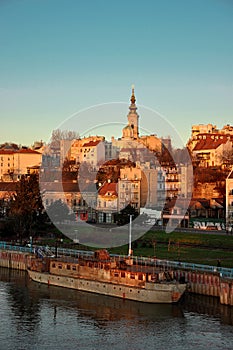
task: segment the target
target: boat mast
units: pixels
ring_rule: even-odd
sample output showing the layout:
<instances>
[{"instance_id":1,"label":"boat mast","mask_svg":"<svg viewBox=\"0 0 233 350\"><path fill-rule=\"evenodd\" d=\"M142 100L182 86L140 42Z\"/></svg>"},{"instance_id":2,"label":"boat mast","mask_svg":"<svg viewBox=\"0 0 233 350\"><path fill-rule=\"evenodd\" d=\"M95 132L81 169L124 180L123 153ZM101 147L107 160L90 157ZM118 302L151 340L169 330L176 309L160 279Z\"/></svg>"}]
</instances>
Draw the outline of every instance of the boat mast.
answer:
<instances>
[{"instance_id":1,"label":"boat mast","mask_svg":"<svg viewBox=\"0 0 233 350\"><path fill-rule=\"evenodd\" d=\"M132 252L131 246L132 234L132 216L130 213L129 218L130 216L129 227L129 244L128 257L130 257Z\"/></svg>"}]
</instances>

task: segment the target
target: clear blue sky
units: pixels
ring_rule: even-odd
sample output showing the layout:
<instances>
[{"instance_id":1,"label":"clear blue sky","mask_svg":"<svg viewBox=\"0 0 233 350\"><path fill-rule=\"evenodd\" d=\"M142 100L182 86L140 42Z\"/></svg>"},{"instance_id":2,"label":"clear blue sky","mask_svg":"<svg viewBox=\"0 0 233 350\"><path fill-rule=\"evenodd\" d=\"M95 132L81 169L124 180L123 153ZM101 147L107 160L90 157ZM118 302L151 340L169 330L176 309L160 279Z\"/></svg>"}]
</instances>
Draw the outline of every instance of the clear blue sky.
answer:
<instances>
[{"instance_id":1,"label":"clear blue sky","mask_svg":"<svg viewBox=\"0 0 233 350\"><path fill-rule=\"evenodd\" d=\"M130 95L131 83L135 84L137 103L154 109L166 117L176 128L185 142L189 137L192 123L213 123L220 127L227 123L233 124L233 0L169 0L122 1L100 0L96 1L62 0L0 0L0 116L1 124L0 143L7 141L30 145L35 140L48 140L53 129L74 113L84 108L97 104L122 101L128 103ZM157 132L156 120L146 121L143 125L143 117L139 109L142 125L153 133ZM116 121L126 122L127 109ZM80 129L90 128L81 117ZM101 116L97 115L93 117L93 125L101 121Z\"/></svg>"}]
</instances>

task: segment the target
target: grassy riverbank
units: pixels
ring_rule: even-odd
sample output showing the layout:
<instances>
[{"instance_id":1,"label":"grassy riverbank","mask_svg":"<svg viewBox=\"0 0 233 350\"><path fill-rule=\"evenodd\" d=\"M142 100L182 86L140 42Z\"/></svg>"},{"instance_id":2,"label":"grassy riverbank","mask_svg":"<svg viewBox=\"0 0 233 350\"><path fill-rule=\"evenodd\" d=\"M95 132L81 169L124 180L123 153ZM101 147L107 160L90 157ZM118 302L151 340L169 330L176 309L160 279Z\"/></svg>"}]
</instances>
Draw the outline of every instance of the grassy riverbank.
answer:
<instances>
[{"instance_id":1,"label":"grassy riverbank","mask_svg":"<svg viewBox=\"0 0 233 350\"><path fill-rule=\"evenodd\" d=\"M155 256L160 259L166 259L171 260L197 263L217 266L218 261L219 259L222 267L226 267L233 268L233 236L221 235L214 234L188 233L172 232L174 233L167 234L161 231L158 232L150 231L138 240L132 243L133 255L142 256ZM110 249L111 253L128 254L128 245L123 246Z\"/></svg>"},{"instance_id":2,"label":"grassy riverbank","mask_svg":"<svg viewBox=\"0 0 233 350\"><path fill-rule=\"evenodd\" d=\"M226 267L233 268L233 235L218 234L210 233L173 232L168 234L163 231L149 231L143 236L132 243L133 255L140 256L156 257L160 259L197 263L216 266L219 259L221 262L221 266ZM73 244L71 240L59 233L59 232L56 228L49 227L48 234L45 233L46 230L41 231L41 237L39 231L38 238L39 240L34 244L47 244L50 246L54 246L57 244L62 247L77 249L84 249L91 250L90 244L93 243L95 235L89 231L89 227L87 232L83 232L83 235L86 239L86 245ZM127 255L128 253L128 245L107 249L112 253ZM100 230L100 234L96 235L96 242L99 246L103 240L106 244L105 237L105 233L101 238L101 227ZM108 236L112 242L112 232L109 231ZM63 238L62 244L57 238ZM88 239L88 235L90 235L90 240ZM5 236L0 239L4 240Z\"/></svg>"}]
</instances>

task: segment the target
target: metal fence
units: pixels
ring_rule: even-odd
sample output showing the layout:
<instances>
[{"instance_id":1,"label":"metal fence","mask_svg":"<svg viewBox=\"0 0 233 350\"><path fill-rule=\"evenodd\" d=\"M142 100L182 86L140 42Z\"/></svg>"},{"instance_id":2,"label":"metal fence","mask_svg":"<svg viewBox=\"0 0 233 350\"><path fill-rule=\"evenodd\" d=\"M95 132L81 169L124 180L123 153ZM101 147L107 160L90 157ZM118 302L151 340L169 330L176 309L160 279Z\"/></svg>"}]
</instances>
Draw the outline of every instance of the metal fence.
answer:
<instances>
[{"instance_id":1,"label":"metal fence","mask_svg":"<svg viewBox=\"0 0 233 350\"><path fill-rule=\"evenodd\" d=\"M155 258L141 257L133 256L132 258L135 263L146 265L155 266L159 267L163 269L180 269L184 270L204 272L215 273L219 273L221 277L233 279L233 268L228 268L192 263L183 262L166 260L162 260ZM95 256L93 251L89 251L70 249L58 247L49 247L49 251L58 256L64 256L78 258L81 256L91 257ZM0 241L0 249L7 250L22 252L27 253L32 253L34 250L34 248L25 246L15 245ZM118 259L124 259L128 258L128 256L112 254L109 255ZM46 251L44 247L42 248Z\"/></svg>"}]
</instances>

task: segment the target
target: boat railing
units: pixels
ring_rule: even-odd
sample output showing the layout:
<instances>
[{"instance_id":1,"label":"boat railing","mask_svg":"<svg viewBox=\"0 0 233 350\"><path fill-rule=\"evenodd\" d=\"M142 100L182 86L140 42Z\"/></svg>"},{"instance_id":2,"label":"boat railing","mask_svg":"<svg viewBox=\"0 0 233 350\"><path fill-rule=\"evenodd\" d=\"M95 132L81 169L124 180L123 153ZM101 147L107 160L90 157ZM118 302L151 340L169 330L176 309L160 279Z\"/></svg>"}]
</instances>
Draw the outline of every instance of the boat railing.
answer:
<instances>
[{"instance_id":1,"label":"boat railing","mask_svg":"<svg viewBox=\"0 0 233 350\"><path fill-rule=\"evenodd\" d=\"M15 244L8 244L10 243L0 241L0 249L5 250L17 251L18 252L29 253L31 252L31 248L27 246L23 246Z\"/></svg>"},{"instance_id":2,"label":"boat railing","mask_svg":"<svg viewBox=\"0 0 233 350\"><path fill-rule=\"evenodd\" d=\"M218 273L222 277L226 278L233 279L233 269L231 268L218 267L214 266L192 263L177 261L166 260L154 258L133 256L130 258L132 258L135 264L144 265L148 265L152 266L157 267L164 270L173 269L180 270L187 270L203 272L210 273ZM62 257L62 256L78 258L94 259L94 252L90 251L70 249L59 247L49 247L49 251L58 257ZM0 249L7 250L15 251L19 251L25 253L31 253L35 250L30 247L11 244L6 242L0 241ZM124 255L110 254L110 257L116 260L124 260L128 259L128 256Z\"/></svg>"}]
</instances>

